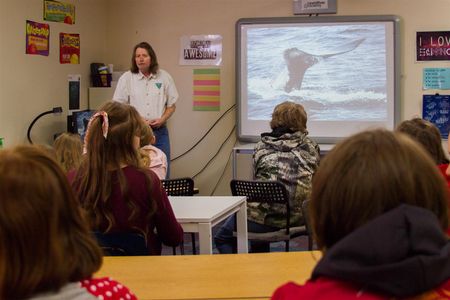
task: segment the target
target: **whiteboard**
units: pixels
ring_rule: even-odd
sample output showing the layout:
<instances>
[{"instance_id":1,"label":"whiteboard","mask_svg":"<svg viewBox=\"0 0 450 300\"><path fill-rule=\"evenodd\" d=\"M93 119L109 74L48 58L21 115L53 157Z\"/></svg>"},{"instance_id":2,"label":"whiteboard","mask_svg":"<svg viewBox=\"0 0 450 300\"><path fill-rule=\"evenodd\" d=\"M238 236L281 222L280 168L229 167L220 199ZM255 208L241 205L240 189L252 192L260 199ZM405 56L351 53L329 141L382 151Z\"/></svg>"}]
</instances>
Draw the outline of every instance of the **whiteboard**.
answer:
<instances>
[{"instance_id":1,"label":"whiteboard","mask_svg":"<svg viewBox=\"0 0 450 300\"><path fill-rule=\"evenodd\" d=\"M399 18L395 16L346 16L324 17L313 17L259 18L240 19L236 24L236 72L237 122L239 141L252 142L259 140L261 133L270 131L269 123L274 107L284 101L293 101L303 105L308 115L308 134L319 143L333 143L350 135L366 129L382 127L393 130L400 118L400 58Z\"/></svg>"}]
</instances>

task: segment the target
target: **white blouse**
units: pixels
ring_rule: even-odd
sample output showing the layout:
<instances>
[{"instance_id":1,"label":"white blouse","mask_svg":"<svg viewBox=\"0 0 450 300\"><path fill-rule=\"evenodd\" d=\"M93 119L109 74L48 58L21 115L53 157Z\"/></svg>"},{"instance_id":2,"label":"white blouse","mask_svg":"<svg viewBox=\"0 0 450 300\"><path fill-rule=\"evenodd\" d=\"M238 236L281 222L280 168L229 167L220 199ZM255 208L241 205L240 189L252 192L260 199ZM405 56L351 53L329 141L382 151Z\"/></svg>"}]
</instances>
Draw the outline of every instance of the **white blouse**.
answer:
<instances>
[{"instance_id":1,"label":"white blouse","mask_svg":"<svg viewBox=\"0 0 450 300\"><path fill-rule=\"evenodd\" d=\"M145 77L141 72L137 73L125 72L119 79L113 98L113 100L128 103L136 108L139 113L146 119L151 120L159 118L162 116L166 108L175 104L179 97L179 95L174 82L169 73L161 69L156 74L152 74L148 77Z\"/></svg>"}]
</instances>

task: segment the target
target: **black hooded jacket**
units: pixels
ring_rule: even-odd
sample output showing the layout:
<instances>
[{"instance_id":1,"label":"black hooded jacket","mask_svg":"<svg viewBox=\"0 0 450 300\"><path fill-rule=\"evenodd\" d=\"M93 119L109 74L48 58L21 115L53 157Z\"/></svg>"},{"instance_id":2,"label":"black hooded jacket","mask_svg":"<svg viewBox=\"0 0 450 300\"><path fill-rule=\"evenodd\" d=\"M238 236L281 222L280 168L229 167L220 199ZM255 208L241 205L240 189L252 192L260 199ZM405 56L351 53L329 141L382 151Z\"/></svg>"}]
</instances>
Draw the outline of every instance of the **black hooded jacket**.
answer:
<instances>
[{"instance_id":1,"label":"black hooded jacket","mask_svg":"<svg viewBox=\"0 0 450 300\"><path fill-rule=\"evenodd\" d=\"M436 217L432 212L418 207L407 205L402 205L380 216L356 230L328 249L314 270L312 276L312 280L323 276L357 284L364 290L396 297L407 297L417 295L435 288L450 279L450 241L443 231Z\"/></svg>"}]
</instances>

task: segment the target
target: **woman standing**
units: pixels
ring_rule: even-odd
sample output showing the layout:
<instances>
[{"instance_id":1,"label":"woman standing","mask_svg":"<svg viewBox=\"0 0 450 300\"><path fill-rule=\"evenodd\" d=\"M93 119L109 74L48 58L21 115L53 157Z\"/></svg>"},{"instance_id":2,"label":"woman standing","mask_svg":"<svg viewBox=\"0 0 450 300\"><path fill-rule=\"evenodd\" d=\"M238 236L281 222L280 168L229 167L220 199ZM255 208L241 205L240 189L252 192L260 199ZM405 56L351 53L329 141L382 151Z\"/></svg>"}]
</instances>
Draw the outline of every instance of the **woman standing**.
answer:
<instances>
[{"instance_id":1,"label":"woman standing","mask_svg":"<svg viewBox=\"0 0 450 300\"><path fill-rule=\"evenodd\" d=\"M175 84L169 73L159 68L156 54L152 47L146 42L141 42L134 47L131 60L131 69L123 74L119 80L114 94L113 99L117 101L126 102L135 107L144 119L147 124L152 127L156 140L155 146L160 149L166 154L168 162L167 171L167 178L169 178L170 168L170 142L166 122L174 112L176 108L175 104L179 97Z\"/></svg>"}]
</instances>

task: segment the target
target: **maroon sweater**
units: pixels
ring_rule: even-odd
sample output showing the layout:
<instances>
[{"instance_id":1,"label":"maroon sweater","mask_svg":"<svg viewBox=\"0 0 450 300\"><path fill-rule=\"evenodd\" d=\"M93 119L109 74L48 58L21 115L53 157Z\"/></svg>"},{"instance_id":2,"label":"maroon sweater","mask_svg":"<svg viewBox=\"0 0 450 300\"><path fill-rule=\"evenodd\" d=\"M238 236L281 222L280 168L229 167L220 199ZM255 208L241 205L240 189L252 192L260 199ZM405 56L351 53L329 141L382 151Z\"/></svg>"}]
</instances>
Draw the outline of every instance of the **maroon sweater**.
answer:
<instances>
[{"instance_id":1,"label":"maroon sweater","mask_svg":"<svg viewBox=\"0 0 450 300\"><path fill-rule=\"evenodd\" d=\"M135 203L139 208L141 212L133 224L128 221L131 212L124 201L115 173L112 179L113 185L110 200L113 214L115 218L115 224L111 230L111 233L136 231L135 227L147 233L147 245L149 249L150 255L161 255L161 243L170 246L177 246L183 241L183 230L177 221L174 214L166 193L159 179L155 173L150 170L137 170L135 167L127 166L123 170L131 195L131 199L135 199ZM145 217L149 209L151 201L156 202L157 209L154 215L150 219L148 223ZM142 172L146 172L150 178L151 184L151 194L148 193L145 181L145 174ZM69 172L68 177L73 186L75 176L76 172ZM101 231L105 230L106 228L97 228ZM82 203L85 199L79 199Z\"/></svg>"}]
</instances>

